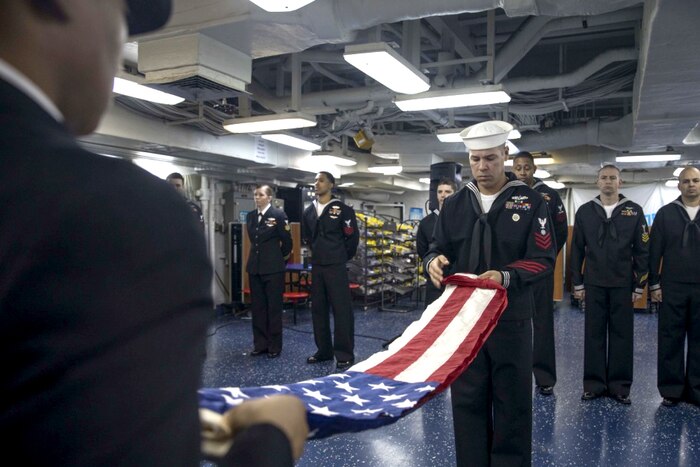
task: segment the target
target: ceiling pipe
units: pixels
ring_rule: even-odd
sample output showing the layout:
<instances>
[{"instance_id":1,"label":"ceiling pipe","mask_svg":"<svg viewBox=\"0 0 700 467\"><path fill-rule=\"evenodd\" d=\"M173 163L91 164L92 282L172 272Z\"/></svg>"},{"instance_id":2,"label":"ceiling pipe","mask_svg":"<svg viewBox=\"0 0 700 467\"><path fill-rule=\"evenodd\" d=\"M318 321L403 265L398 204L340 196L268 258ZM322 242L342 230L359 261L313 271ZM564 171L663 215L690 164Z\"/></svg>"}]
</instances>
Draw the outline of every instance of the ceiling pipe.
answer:
<instances>
[{"instance_id":1,"label":"ceiling pipe","mask_svg":"<svg viewBox=\"0 0 700 467\"><path fill-rule=\"evenodd\" d=\"M606 51L600 54L584 65L572 72L564 74L547 77L538 77L518 78L510 79L503 83L510 93L526 92L544 89L572 87L581 83L587 78L612 63L623 61L628 61L637 60L639 52L634 48L623 48Z\"/></svg>"},{"instance_id":2,"label":"ceiling pipe","mask_svg":"<svg viewBox=\"0 0 700 467\"><path fill-rule=\"evenodd\" d=\"M395 2L370 0L334 0L333 5L336 20L341 28L348 30L363 30L384 23L392 23L429 17L481 12L501 8L511 17L534 15L555 16L588 15L596 15L638 5L641 0L591 0L584 2L577 0L560 0L556 2L543 2L535 0L481 0L477 2L466 2L462 0L433 0L429 2L422 0L402 0L398 9ZM466 7L464 3L472 3L471 7Z\"/></svg>"},{"instance_id":3,"label":"ceiling pipe","mask_svg":"<svg viewBox=\"0 0 700 467\"><path fill-rule=\"evenodd\" d=\"M528 132L523 134L517 142L517 146L522 150L530 151L553 150L578 146L602 146L617 151L629 150L632 145L632 115L628 114L624 117L612 122L603 122L597 119L592 119L585 123L549 129L540 133Z\"/></svg>"},{"instance_id":4,"label":"ceiling pipe","mask_svg":"<svg viewBox=\"0 0 700 467\"><path fill-rule=\"evenodd\" d=\"M636 60L638 52L633 48L625 48L604 52L573 72L567 74L548 77L517 78L502 83L511 92L522 92L553 88L570 87L582 83L587 78L611 63L621 61ZM379 85L356 88L336 90L303 94L301 104L301 111L318 115L335 113L338 107L353 105L370 100L386 105L391 104L396 94L384 86ZM273 111L280 112L290 109L289 97L278 98L269 94L262 87L252 82L249 88L259 102ZM430 119L443 126L448 124L449 120L434 111L424 112ZM456 88L467 84L466 80L455 83ZM515 112L511 105L511 110L516 113L525 112L525 108ZM555 107L553 111L560 109Z\"/></svg>"},{"instance_id":5,"label":"ceiling pipe","mask_svg":"<svg viewBox=\"0 0 700 467\"><path fill-rule=\"evenodd\" d=\"M520 29L513 34L500 50L495 59L494 70L494 83L500 83L505 77L541 39L552 32L579 27L583 24L590 26L596 26L642 19L642 9L630 9L597 16L582 16L559 18L554 19L550 17L538 16L528 18ZM488 79L487 70L483 69L477 75L476 81L482 81Z\"/></svg>"}]
</instances>

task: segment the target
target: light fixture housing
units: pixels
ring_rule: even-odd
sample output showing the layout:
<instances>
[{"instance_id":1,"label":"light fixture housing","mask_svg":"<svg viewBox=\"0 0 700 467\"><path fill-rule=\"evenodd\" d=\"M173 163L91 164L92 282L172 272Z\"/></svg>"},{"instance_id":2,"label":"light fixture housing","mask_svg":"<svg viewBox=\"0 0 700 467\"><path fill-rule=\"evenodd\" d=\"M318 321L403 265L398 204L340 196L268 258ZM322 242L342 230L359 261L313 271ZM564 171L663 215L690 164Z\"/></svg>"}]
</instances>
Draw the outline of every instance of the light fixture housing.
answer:
<instances>
[{"instance_id":1,"label":"light fixture housing","mask_svg":"<svg viewBox=\"0 0 700 467\"><path fill-rule=\"evenodd\" d=\"M249 0L262 9L269 12L288 12L297 10L311 3L316 0Z\"/></svg>"},{"instance_id":2,"label":"light fixture housing","mask_svg":"<svg viewBox=\"0 0 700 467\"><path fill-rule=\"evenodd\" d=\"M670 152L668 153L640 154L621 156L616 156L616 162L623 163L627 162L630 163L656 162L675 161L681 159L681 154L677 153Z\"/></svg>"},{"instance_id":3,"label":"light fixture housing","mask_svg":"<svg viewBox=\"0 0 700 467\"><path fill-rule=\"evenodd\" d=\"M547 180L543 182L543 183L553 189L562 189L566 188L566 184L557 181L551 180Z\"/></svg>"},{"instance_id":4,"label":"light fixture housing","mask_svg":"<svg viewBox=\"0 0 700 467\"><path fill-rule=\"evenodd\" d=\"M374 166L369 166L367 170L373 173L380 173L384 175L394 175L398 174L402 172L402 165L376 165Z\"/></svg>"},{"instance_id":5,"label":"light fixture housing","mask_svg":"<svg viewBox=\"0 0 700 467\"><path fill-rule=\"evenodd\" d=\"M415 94L427 91L430 87L429 79L407 60L385 42L376 42L364 44L346 46L343 57L349 63L381 84L398 93L407 94Z\"/></svg>"},{"instance_id":6,"label":"light fixture housing","mask_svg":"<svg viewBox=\"0 0 700 467\"><path fill-rule=\"evenodd\" d=\"M321 164L325 163L334 164L340 166L349 167L357 165L357 161L351 158L345 156L325 153L321 152L322 153L316 154L312 153L312 157L316 162Z\"/></svg>"},{"instance_id":7,"label":"light fixture housing","mask_svg":"<svg viewBox=\"0 0 700 467\"><path fill-rule=\"evenodd\" d=\"M414 96L397 96L393 102L403 111L415 111L475 106L481 106L505 103L510 102L511 98L501 85L488 85L482 86L438 90L425 92Z\"/></svg>"},{"instance_id":8,"label":"light fixture housing","mask_svg":"<svg viewBox=\"0 0 700 467\"><path fill-rule=\"evenodd\" d=\"M314 151L321 149L321 145L317 144L310 140L290 133L269 133L261 135L261 138L281 144L303 150Z\"/></svg>"},{"instance_id":9,"label":"light fixture housing","mask_svg":"<svg viewBox=\"0 0 700 467\"><path fill-rule=\"evenodd\" d=\"M316 126L316 117L311 115L300 112L288 112L290 113L275 114L252 117L246 117L230 119L223 122L223 128L230 132L238 134L277 131Z\"/></svg>"},{"instance_id":10,"label":"light fixture housing","mask_svg":"<svg viewBox=\"0 0 700 467\"><path fill-rule=\"evenodd\" d=\"M160 104L169 105L175 105L184 101L184 98L148 87L126 79L115 77L113 84L113 92L118 94L127 96Z\"/></svg>"},{"instance_id":11,"label":"light fixture housing","mask_svg":"<svg viewBox=\"0 0 700 467\"><path fill-rule=\"evenodd\" d=\"M690 131L682 141L686 145L696 145L700 144L700 121Z\"/></svg>"},{"instance_id":12,"label":"light fixture housing","mask_svg":"<svg viewBox=\"0 0 700 467\"><path fill-rule=\"evenodd\" d=\"M549 157L535 157L534 160L535 165L539 166L544 165L548 165L555 164L555 162L553 158ZM517 157L518 153L514 153L516 154L511 155L509 159L505 162L505 166L513 166L513 160Z\"/></svg>"},{"instance_id":13,"label":"light fixture housing","mask_svg":"<svg viewBox=\"0 0 700 467\"><path fill-rule=\"evenodd\" d=\"M438 139L442 142L447 143L452 143L463 142L459 134L463 129L440 129L442 130L437 130L436 135ZM509 140L512 140L521 138L521 133L517 129L513 129L510 133L508 137Z\"/></svg>"}]
</instances>

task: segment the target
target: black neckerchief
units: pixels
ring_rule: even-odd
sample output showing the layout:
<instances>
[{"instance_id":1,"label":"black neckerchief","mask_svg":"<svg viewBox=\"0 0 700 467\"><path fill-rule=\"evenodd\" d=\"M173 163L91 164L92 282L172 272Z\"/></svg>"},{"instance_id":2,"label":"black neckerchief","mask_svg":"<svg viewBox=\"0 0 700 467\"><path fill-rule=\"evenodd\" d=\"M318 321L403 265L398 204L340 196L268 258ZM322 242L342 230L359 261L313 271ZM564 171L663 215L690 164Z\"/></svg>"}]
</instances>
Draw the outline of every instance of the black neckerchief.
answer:
<instances>
[{"instance_id":1,"label":"black neckerchief","mask_svg":"<svg viewBox=\"0 0 700 467\"><path fill-rule=\"evenodd\" d=\"M683 248L686 248L689 242L690 237L699 238L697 234L700 234L700 227L696 221L698 218L697 214L694 219L690 219L689 215L683 202L681 196L675 200L671 203L678 206L681 212L681 216L682 216L686 223L683 233L682 238L682 242L681 244Z\"/></svg>"},{"instance_id":2,"label":"black neckerchief","mask_svg":"<svg viewBox=\"0 0 700 467\"><path fill-rule=\"evenodd\" d=\"M602 221L598 229L598 246L602 247L607 237L616 242L618 237L616 227L612 220L622 210L622 205L628 201L630 201L621 194L618 194L618 201L609 219L607 216L603 205L599 195L593 199L594 204L596 204L601 208L594 211L598 214Z\"/></svg>"},{"instance_id":3,"label":"black neckerchief","mask_svg":"<svg viewBox=\"0 0 700 467\"><path fill-rule=\"evenodd\" d=\"M491 270L491 259L492 243L493 239L491 226L488 222L488 213L484 212L478 187L476 180L472 180L465 187L471 191L469 198L473 209L479 216L473 227L470 247L469 252L468 271L473 273L477 271L483 254L483 258L486 270ZM489 211L490 212L496 212L504 205L514 187L519 186L527 186L525 183L518 180L512 174L506 173L508 180L498 193Z\"/></svg>"}]
</instances>

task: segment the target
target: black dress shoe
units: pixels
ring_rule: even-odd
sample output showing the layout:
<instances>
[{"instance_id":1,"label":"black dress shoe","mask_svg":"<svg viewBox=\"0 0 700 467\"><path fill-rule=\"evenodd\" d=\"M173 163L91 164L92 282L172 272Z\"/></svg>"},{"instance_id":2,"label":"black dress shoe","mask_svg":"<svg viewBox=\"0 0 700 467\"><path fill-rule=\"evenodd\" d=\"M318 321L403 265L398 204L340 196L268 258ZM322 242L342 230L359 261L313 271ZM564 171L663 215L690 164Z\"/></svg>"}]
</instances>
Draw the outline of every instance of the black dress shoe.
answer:
<instances>
[{"instance_id":1,"label":"black dress shoe","mask_svg":"<svg viewBox=\"0 0 700 467\"><path fill-rule=\"evenodd\" d=\"M540 395L549 396L553 394L553 386L539 386L538 384L537 389Z\"/></svg>"},{"instance_id":2,"label":"black dress shoe","mask_svg":"<svg viewBox=\"0 0 700 467\"><path fill-rule=\"evenodd\" d=\"M600 397L600 394L599 394L592 392L587 391L583 393L581 397L581 400L587 401L588 400L592 400L597 398Z\"/></svg>"},{"instance_id":3,"label":"black dress shoe","mask_svg":"<svg viewBox=\"0 0 700 467\"><path fill-rule=\"evenodd\" d=\"M268 358L272 359L276 358L280 356L280 352L268 352Z\"/></svg>"},{"instance_id":4,"label":"black dress shoe","mask_svg":"<svg viewBox=\"0 0 700 467\"><path fill-rule=\"evenodd\" d=\"M679 404L679 399L672 398L668 398L664 397L661 403L663 406L668 407L673 407Z\"/></svg>"},{"instance_id":5,"label":"black dress shoe","mask_svg":"<svg viewBox=\"0 0 700 467\"><path fill-rule=\"evenodd\" d=\"M336 368L338 370L345 370L355 364L354 359L350 359L352 360L342 361L337 361Z\"/></svg>"},{"instance_id":6,"label":"black dress shoe","mask_svg":"<svg viewBox=\"0 0 700 467\"><path fill-rule=\"evenodd\" d=\"M328 361L332 360L334 358L332 356L326 357L321 356L317 354L315 354L307 358L307 363L312 364Z\"/></svg>"},{"instance_id":7,"label":"black dress shoe","mask_svg":"<svg viewBox=\"0 0 700 467\"><path fill-rule=\"evenodd\" d=\"M250 356L260 356L260 355L268 353L267 349L263 349L265 350L253 350L250 352Z\"/></svg>"},{"instance_id":8,"label":"black dress shoe","mask_svg":"<svg viewBox=\"0 0 700 467\"><path fill-rule=\"evenodd\" d=\"M614 394L613 393L612 398L619 403L625 405L629 405L631 404L631 400L629 396L629 395Z\"/></svg>"}]
</instances>

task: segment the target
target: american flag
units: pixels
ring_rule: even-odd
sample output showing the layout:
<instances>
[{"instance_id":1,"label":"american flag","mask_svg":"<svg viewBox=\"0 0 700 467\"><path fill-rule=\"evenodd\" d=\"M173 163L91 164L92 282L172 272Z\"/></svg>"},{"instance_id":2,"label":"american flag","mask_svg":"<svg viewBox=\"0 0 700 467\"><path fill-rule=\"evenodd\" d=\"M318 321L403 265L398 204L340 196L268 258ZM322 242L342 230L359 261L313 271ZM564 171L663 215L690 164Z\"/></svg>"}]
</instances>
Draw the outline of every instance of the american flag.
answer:
<instances>
[{"instance_id":1,"label":"american flag","mask_svg":"<svg viewBox=\"0 0 700 467\"><path fill-rule=\"evenodd\" d=\"M294 394L306 404L311 438L322 438L339 433L360 431L394 423L401 417L415 410L450 385L473 360L492 331L507 304L506 290L495 282L476 279L474 275L456 274L444 279L446 288L442 295L386 349L351 367L345 372L294 383L254 387L203 388L199 390L200 407L221 413L247 400L277 394Z\"/></svg>"}]
</instances>

